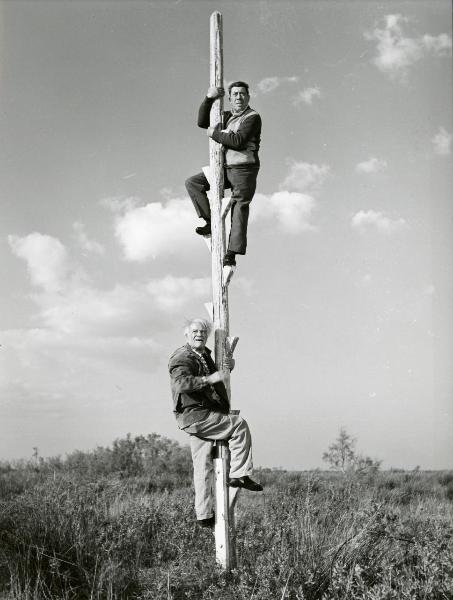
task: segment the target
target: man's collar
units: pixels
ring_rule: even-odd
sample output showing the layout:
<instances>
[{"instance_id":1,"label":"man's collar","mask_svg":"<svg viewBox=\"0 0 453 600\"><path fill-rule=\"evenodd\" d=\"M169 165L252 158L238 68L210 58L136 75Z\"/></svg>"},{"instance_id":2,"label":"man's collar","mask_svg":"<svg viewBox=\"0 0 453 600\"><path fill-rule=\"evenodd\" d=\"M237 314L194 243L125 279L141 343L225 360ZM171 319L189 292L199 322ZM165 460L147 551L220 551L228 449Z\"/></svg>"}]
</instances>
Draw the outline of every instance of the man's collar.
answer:
<instances>
[{"instance_id":1,"label":"man's collar","mask_svg":"<svg viewBox=\"0 0 453 600\"><path fill-rule=\"evenodd\" d=\"M250 107L248 104L247 107L243 110L240 112L235 112L234 109L232 109L231 114L236 117L236 116L240 116L246 112Z\"/></svg>"},{"instance_id":2,"label":"man's collar","mask_svg":"<svg viewBox=\"0 0 453 600\"><path fill-rule=\"evenodd\" d=\"M186 345L187 348L193 353L197 356L201 356L204 352L205 353L209 355L211 354L211 350L207 347L205 346L203 353L201 353L197 351L192 348L189 342L187 342Z\"/></svg>"}]
</instances>

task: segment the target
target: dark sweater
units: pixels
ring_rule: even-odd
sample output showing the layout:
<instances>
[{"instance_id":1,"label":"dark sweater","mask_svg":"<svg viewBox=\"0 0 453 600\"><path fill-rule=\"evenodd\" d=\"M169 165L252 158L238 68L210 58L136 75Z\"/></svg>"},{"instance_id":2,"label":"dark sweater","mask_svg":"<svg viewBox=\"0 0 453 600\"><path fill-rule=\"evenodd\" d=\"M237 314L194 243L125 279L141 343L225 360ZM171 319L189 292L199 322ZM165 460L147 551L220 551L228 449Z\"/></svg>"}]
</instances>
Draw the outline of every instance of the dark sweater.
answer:
<instances>
[{"instance_id":1,"label":"dark sweater","mask_svg":"<svg viewBox=\"0 0 453 600\"><path fill-rule=\"evenodd\" d=\"M262 124L260 115L249 107L238 115L228 111L223 112L223 121L222 125L219 124L213 132L212 138L226 148L225 158L227 167L251 164L259 166L259 158L258 154L261 138L261 130ZM206 97L203 101L199 109L198 116L198 126L205 129L209 128L210 120L210 112L214 99Z\"/></svg>"}]
</instances>

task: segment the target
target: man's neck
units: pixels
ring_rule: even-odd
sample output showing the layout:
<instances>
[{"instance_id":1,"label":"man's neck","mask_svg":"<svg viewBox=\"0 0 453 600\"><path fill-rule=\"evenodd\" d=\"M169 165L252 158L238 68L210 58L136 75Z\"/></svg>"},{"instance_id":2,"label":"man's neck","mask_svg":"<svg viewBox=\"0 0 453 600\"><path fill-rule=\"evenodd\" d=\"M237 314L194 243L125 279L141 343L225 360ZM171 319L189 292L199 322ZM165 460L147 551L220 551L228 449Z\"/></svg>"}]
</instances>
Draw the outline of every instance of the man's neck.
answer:
<instances>
[{"instance_id":1,"label":"man's neck","mask_svg":"<svg viewBox=\"0 0 453 600\"><path fill-rule=\"evenodd\" d=\"M201 356L202 355L204 354L205 348L205 347L199 349L193 348L195 347L190 346L192 350L192 351Z\"/></svg>"},{"instance_id":2,"label":"man's neck","mask_svg":"<svg viewBox=\"0 0 453 600\"><path fill-rule=\"evenodd\" d=\"M249 105L248 105L243 109L238 111L233 108L232 109L232 114L235 116L237 116L241 114L246 111L249 107Z\"/></svg>"}]
</instances>

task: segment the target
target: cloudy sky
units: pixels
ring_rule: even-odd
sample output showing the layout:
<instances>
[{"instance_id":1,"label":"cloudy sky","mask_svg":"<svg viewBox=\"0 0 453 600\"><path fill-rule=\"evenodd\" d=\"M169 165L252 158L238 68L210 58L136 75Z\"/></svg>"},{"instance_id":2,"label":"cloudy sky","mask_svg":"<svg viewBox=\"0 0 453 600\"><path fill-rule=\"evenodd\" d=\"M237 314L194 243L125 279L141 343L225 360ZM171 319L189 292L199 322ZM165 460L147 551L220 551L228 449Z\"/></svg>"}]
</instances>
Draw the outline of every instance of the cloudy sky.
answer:
<instances>
[{"instance_id":1,"label":"cloudy sky","mask_svg":"<svg viewBox=\"0 0 453 600\"><path fill-rule=\"evenodd\" d=\"M257 465L302 469L322 466L321 456L343 427L358 439L358 450L395 467L447 468L452 466L453 252L451 156L451 9L449 1L249 1L95 1L13 1L0 3L0 258L3 276L0 312L0 458L28 457L36 446L43 457L109 444L118 436L154 432L186 443L173 420L167 368L168 355L181 344L184 317L205 314L204 303L210 300L210 258L204 243L192 232L199 223L186 194L183 181L209 161L206 133L196 127L196 112L209 83L209 16L214 8L223 12L225 78L249 80L253 94L251 105L263 115L262 167L252 208L248 251L230 284L231 334L240 336L232 381L233 403L252 425Z\"/></svg>"}]
</instances>

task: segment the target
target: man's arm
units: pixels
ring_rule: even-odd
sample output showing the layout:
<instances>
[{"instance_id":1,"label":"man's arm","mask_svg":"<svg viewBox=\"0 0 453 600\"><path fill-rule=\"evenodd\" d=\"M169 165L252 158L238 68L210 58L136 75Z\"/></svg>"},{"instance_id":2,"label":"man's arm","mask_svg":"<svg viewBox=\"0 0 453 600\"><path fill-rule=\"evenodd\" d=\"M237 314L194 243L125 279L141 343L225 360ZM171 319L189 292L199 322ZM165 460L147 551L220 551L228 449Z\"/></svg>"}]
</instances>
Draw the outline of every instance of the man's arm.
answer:
<instances>
[{"instance_id":1,"label":"man's arm","mask_svg":"<svg viewBox=\"0 0 453 600\"><path fill-rule=\"evenodd\" d=\"M203 101L199 108L197 125L201 128L206 129L210 126L210 111L214 100L208 97L206 97Z\"/></svg>"},{"instance_id":2,"label":"man's arm","mask_svg":"<svg viewBox=\"0 0 453 600\"><path fill-rule=\"evenodd\" d=\"M207 129L210 124L210 112L213 102L218 98L224 96L224 89L220 87L210 87L205 98L202 103L199 109L197 125L201 128Z\"/></svg>"},{"instance_id":3,"label":"man's arm","mask_svg":"<svg viewBox=\"0 0 453 600\"><path fill-rule=\"evenodd\" d=\"M260 133L261 129L261 118L257 113L244 120L237 132L229 131L221 131L218 127L214 128L209 128L208 132L208 136L228 148L239 150L243 149L248 141L253 137Z\"/></svg>"},{"instance_id":4,"label":"man's arm","mask_svg":"<svg viewBox=\"0 0 453 600\"><path fill-rule=\"evenodd\" d=\"M194 375L191 363L181 357L179 358L170 359L169 368L170 376L174 385L175 391L179 393L188 393L199 390L208 385L214 384L220 381L224 381L226 377L225 373L221 371L217 371L208 376L202 376Z\"/></svg>"}]
</instances>

